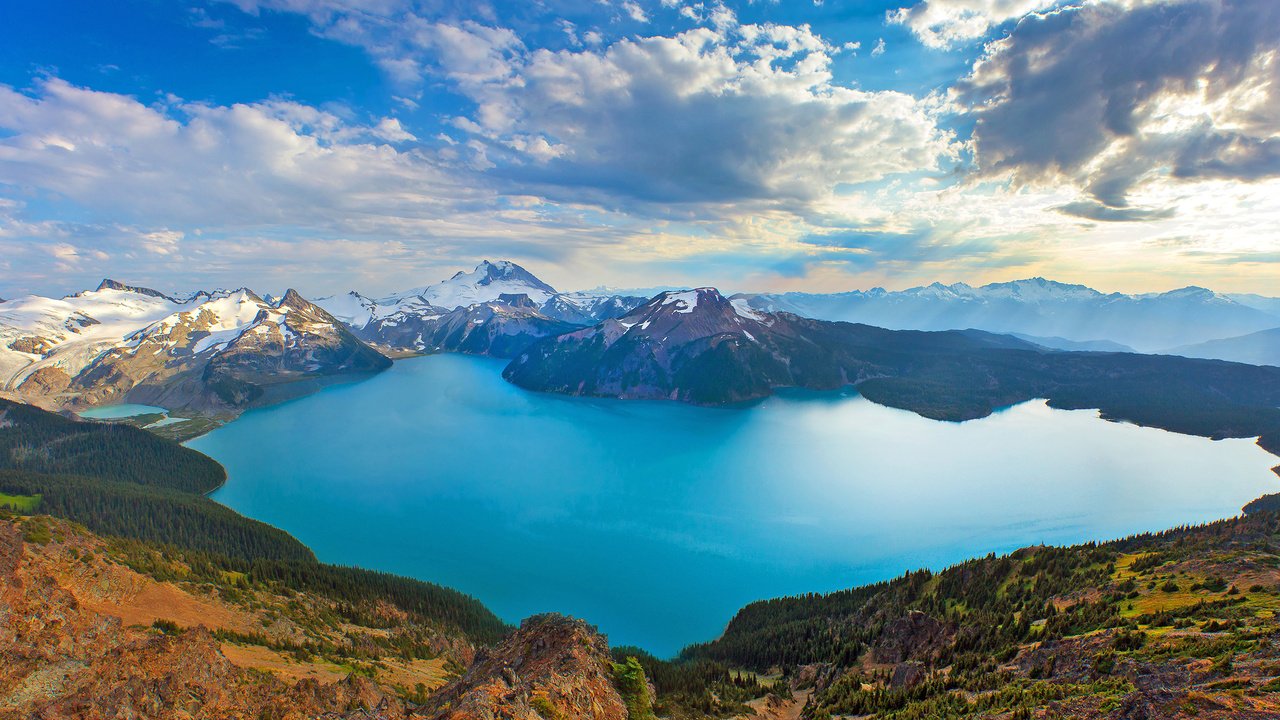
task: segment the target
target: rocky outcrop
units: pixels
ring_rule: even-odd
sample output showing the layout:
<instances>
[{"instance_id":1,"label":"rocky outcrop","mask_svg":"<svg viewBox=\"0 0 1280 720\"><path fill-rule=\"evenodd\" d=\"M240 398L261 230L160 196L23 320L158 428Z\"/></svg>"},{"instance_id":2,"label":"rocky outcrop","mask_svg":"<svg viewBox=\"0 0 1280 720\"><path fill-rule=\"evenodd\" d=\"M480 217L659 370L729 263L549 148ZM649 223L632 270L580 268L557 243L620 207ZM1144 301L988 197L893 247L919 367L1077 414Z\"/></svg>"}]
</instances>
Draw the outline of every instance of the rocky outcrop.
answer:
<instances>
[{"instance_id":1,"label":"rocky outcrop","mask_svg":"<svg viewBox=\"0 0 1280 720\"><path fill-rule=\"evenodd\" d=\"M45 396L54 396L66 390L73 380L61 368L54 366L47 366L38 369L28 375L18 387L18 391L23 394Z\"/></svg>"},{"instance_id":2,"label":"rocky outcrop","mask_svg":"<svg viewBox=\"0 0 1280 720\"><path fill-rule=\"evenodd\" d=\"M17 352L34 355L43 356L51 352L57 344L47 338L36 336L25 336L17 339L10 343L8 347Z\"/></svg>"},{"instance_id":3,"label":"rocky outcrop","mask_svg":"<svg viewBox=\"0 0 1280 720\"><path fill-rule=\"evenodd\" d=\"M547 614L525 620L520 629L495 649L481 654L463 677L437 693L424 710L425 716L437 720L550 720L554 718L582 720L627 720L627 707L613 682L612 663L606 641L595 629L581 621Z\"/></svg>"},{"instance_id":4,"label":"rocky outcrop","mask_svg":"<svg viewBox=\"0 0 1280 720\"><path fill-rule=\"evenodd\" d=\"M955 633L955 627L917 610L886 623L872 650L872 658L876 663L901 664L910 659L935 659L943 649L949 646Z\"/></svg>"}]
</instances>

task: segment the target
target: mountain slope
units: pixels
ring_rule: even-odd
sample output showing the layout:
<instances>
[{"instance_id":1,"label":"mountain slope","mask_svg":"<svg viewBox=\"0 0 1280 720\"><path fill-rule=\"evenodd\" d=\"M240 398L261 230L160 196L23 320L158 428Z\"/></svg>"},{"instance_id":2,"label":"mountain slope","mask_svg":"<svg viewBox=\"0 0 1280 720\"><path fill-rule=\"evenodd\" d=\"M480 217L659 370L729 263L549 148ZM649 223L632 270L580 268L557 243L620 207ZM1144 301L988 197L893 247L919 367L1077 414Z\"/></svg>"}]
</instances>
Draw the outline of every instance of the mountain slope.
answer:
<instances>
[{"instance_id":1,"label":"mountain slope","mask_svg":"<svg viewBox=\"0 0 1280 720\"><path fill-rule=\"evenodd\" d=\"M268 388L303 379L375 372L388 367L390 362L353 335L345 325L291 289L281 300L269 302L249 290L202 292L181 299L105 279L98 290L56 301L32 297L0 314L0 336L16 338L0 351L0 365L12 370L6 388L22 398L42 398L56 405L82 406L127 401L161 404L169 408L218 413L235 412L262 398Z\"/></svg>"},{"instance_id":2,"label":"mountain slope","mask_svg":"<svg viewBox=\"0 0 1280 720\"><path fill-rule=\"evenodd\" d=\"M579 326L550 318L543 314L527 295L512 296L504 294L492 301L432 314L428 311L400 312L372 320L360 333L371 341L388 347L419 352L457 352L506 358L515 355L536 340L568 331Z\"/></svg>"},{"instance_id":3,"label":"mountain slope","mask_svg":"<svg viewBox=\"0 0 1280 720\"><path fill-rule=\"evenodd\" d=\"M0 518L0 606L8 611L0 615L0 718L80 719L85 718L278 718L282 719L406 717L415 684L424 692L436 688L450 676L449 667L470 659L474 646L455 633L432 628L421 615L383 606L361 617L350 602L308 589L300 589L209 568L207 558L169 548L101 539L75 525L45 517Z\"/></svg>"},{"instance_id":4,"label":"mountain slope","mask_svg":"<svg viewBox=\"0 0 1280 720\"><path fill-rule=\"evenodd\" d=\"M1108 543L1063 548L1029 547L1006 556L973 560L939 572L917 571L888 582L822 595L814 594L752 603L738 612L719 639L684 650L685 660L714 660L766 672L787 669L796 689L814 689L805 717L990 718L1267 718L1280 716L1280 684L1273 659L1280 648L1280 634L1272 617L1280 586L1280 521L1273 512Z\"/></svg>"},{"instance_id":5,"label":"mountain slope","mask_svg":"<svg viewBox=\"0 0 1280 720\"><path fill-rule=\"evenodd\" d=\"M1163 293L1132 295L1117 293L1105 294L1085 286L1060 283L1040 278L974 287L961 283L946 286L940 283L893 292L880 289L826 295L802 293L746 295L753 307L769 311L783 311L823 320L858 322L894 329L940 330L966 328L1044 337L1058 337L1077 342L1106 340L1147 352L1275 327L1280 320L1263 297L1248 303L1201 288L1190 287Z\"/></svg>"},{"instance_id":6,"label":"mountain slope","mask_svg":"<svg viewBox=\"0 0 1280 720\"><path fill-rule=\"evenodd\" d=\"M766 397L775 387L796 386L825 390L853 383L868 400L941 420L964 420L986 416L996 408L1035 398L1047 398L1055 408L1099 408L1104 416L1207 437L1261 437L1264 448L1280 451L1280 369L1167 356L1049 351L1011 337L975 331L895 331L856 324L816 321L785 313L764 313L750 308L742 298L727 300L711 287L677 293L663 293L624 318L537 342L508 365L503 377L530 390L622 398L673 399L708 405Z\"/></svg>"},{"instance_id":7,"label":"mountain slope","mask_svg":"<svg viewBox=\"0 0 1280 720\"><path fill-rule=\"evenodd\" d=\"M200 298L176 300L154 291L138 292L114 281L104 280L98 289L58 299L29 296L8 300L0 310L0 389L15 390L32 374L47 368L46 375L56 373L68 378L77 374L104 350L122 342L126 336L169 315L194 306Z\"/></svg>"},{"instance_id":8,"label":"mountain slope","mask_svg":"<svg viewBox=\"0 0 1280 720\"><path fill-rule=\"evenodd\" d=\"M1242 336L1209 341L1167 350L1167 354L1178 355L1186 357L1211 358L1258 365L1280 366L1280 327Z\"/></svg>"}]
</instances>

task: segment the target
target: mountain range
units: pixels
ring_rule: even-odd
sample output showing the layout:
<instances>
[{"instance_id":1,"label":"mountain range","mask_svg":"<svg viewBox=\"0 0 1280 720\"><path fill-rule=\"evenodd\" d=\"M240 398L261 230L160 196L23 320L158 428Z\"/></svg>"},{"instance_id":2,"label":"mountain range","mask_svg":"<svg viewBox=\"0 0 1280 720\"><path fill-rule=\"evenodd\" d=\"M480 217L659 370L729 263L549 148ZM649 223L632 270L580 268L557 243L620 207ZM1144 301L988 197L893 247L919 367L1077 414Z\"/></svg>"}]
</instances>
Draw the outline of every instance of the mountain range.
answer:
<instances>
[{"instance_id":1,"label":"mountain range","mask_svg":"<svg viewBox=\"0 0 1280 720\"><path fill-rule=\"evenodd\" d=\"M1013 349L1125 353L1134 348L1186 356L1280 365L1280 300L1253 295L1223 295L1196 287L1145 296L1108 293L1038 278L978 287L936 284L892 293L881 289L832 294L739 294L726 298L713 288L662 292L650 298L602 289L562 293L514 262L486 262L443 281L375 298L355 291L309 301L292 289L278 299L249 289L202 291L177 295L105 279L96 289L57 299L29 295L0 302L0 393L53 407L81 407L122 402L156 404L190 413L223 416L387 368L390 356L450 351L515 359L507 378L531 388L632 397L672 397L710 403L757 398L780 386L829 387L873 378L847 375L852 368L832 360L842 337L875 329L958 331L949 338ZM525 351L551 336L563 339L530 355ZM819 321L839 321L862 326L852 331ZM729 367L751 368L742 375L725 374ZM900 337L882 332L875 343Z\"/></svg>"},{"instance_id":2,"label":"mountain range","mask_svg":"<svg viewBox=\"0 0 1280 720\"><path fill-rule=\"evenodd\" d=\"M345 295L320 298L315 302L348 324L362 339L397 352L453 351L509 358L533 340L623 315L647 299L602 292L560 293L516 263L483 261L470 273L459 272L442 282L374 299L353 291Z\"/></svg>"},{"instance_id":3,"label":"mountain range","mask_svg":"<svg viewBox=\"0 0 1280 720\"><path fill-rule=\"evenodd\" d=\"M939 330L970 328L1078 342L1107 341L1143 352L1165 352L1173 348L1280 327L1280 301L1259 296L1227 295L1193 286L1162 293L1138 294L1104 293L1082 285L1067 284L1038 278L973 287L964 283L945 285L939 283L898 291L879 289L830 294L792 293L746 295L752 307L768 311L784 311L818 319L864 323L890 329Z\"/></svg>"}]
</instances>

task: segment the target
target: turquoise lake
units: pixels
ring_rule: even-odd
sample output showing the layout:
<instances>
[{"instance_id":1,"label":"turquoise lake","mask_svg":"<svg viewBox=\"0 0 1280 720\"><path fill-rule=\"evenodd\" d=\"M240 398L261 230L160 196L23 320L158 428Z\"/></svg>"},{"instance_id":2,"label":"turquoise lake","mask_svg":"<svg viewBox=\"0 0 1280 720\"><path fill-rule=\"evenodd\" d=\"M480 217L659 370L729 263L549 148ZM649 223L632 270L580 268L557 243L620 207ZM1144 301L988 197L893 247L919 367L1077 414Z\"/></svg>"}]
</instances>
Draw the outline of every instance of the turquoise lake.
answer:
<instances>
[{"instance_id":1,"label":"turquoise lake","mask_svg":"<svg viewBox=\"0 0 1280 720\"><path fill-rule=\"evenodd\" d=\"M1273 458L1249 440L1214 441L1099 420L1095 411L1057 411L1036 400L974 422L944 423L872 404L851 391L824 394L789 392L748 407L709 409L670 403L588 400L527 393L501 380L501 362L451 354L399 360L391 370L364 382L332 387L309 397L257 411L188 444L225 465L230 481L212 497L244 514L283 528L314 549L321 560L394 572L450 586L474 595L509 622L545 610L577 615L599 625L614 644L636 644L665 657L687 644L715 637L739 607L753 600L812 591L828 591L1033 544L1100 540L1236 515L1243 503L1278 487Z\"/></svg>"}]
</instances>

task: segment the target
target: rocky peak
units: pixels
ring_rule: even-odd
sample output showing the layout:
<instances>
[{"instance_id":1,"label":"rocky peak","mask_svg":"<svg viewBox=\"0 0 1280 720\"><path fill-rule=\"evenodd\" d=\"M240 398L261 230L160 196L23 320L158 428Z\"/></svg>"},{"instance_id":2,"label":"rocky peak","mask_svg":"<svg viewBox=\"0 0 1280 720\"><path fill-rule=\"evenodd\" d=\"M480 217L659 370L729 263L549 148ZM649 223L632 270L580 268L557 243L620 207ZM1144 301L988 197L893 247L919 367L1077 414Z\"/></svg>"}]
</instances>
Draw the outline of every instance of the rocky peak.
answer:
<instances>
[{"instance_id":1,"label":"rocky peak","mask_svg":"<svg viewBox=\"0 0 1280 720\"><path fill-rule=\"evenodd\" d=\"M768 332L768 327L774 324L774 316L752 308L745 298L728 299L712 286L687 290L662 292L617 322L629 332L675 340L679 342L725 334L738 335L749 339Z\"/></svg>"},{"instance_id":2,"label":"rocky peak","mask_svg":"<svg viewBox=\"0 0 1280 720\"><path fill-rule=\"evenodd\" d=\"M113 290L124 292L130 292L143 295L177 302L175 299L165 294L153 289L139 286L135 286L124 284L109 278L104 278L94 291Z\"/></svg>"},{"instance_id":3,"label":"rocky peak","mask_svg":"<svg viewBox=\"0 0 1280 720\"><path fill-rule=\"evenodd\" d=\"M582 621L556 615L541 615L524 620L520 629L495 648L479 655L466 674L434 695L424 716L438 720L542 720L549 717L574 718L585 720L627 720L627 706L613 682L613 666L606 640L591 626Z\"/></svg>"},{"instance_id":4,"label":"rocky peak","mask_svg":"<svg viewBox=\"0 0 1280 720\"><path fill-rule=\"evenodd\" d=\"M480 276L475 284L483 286L502 281L512 281L519 282L552 294L556 292L554 288L539 279L520 265L507 261L491 262L485 259L475 268L475 274Z\"/></svg>"},{"instance_id":5,"label":"rocky peak","mask_svg":"<svg viewBox=\"0 0 1280 720\"><path fill-rule=\"evenodd\" d=\"M526 293L503 293L498 296L498 302L513 307L538 311L539 307Z\"/></svg>"}]
</instances>

